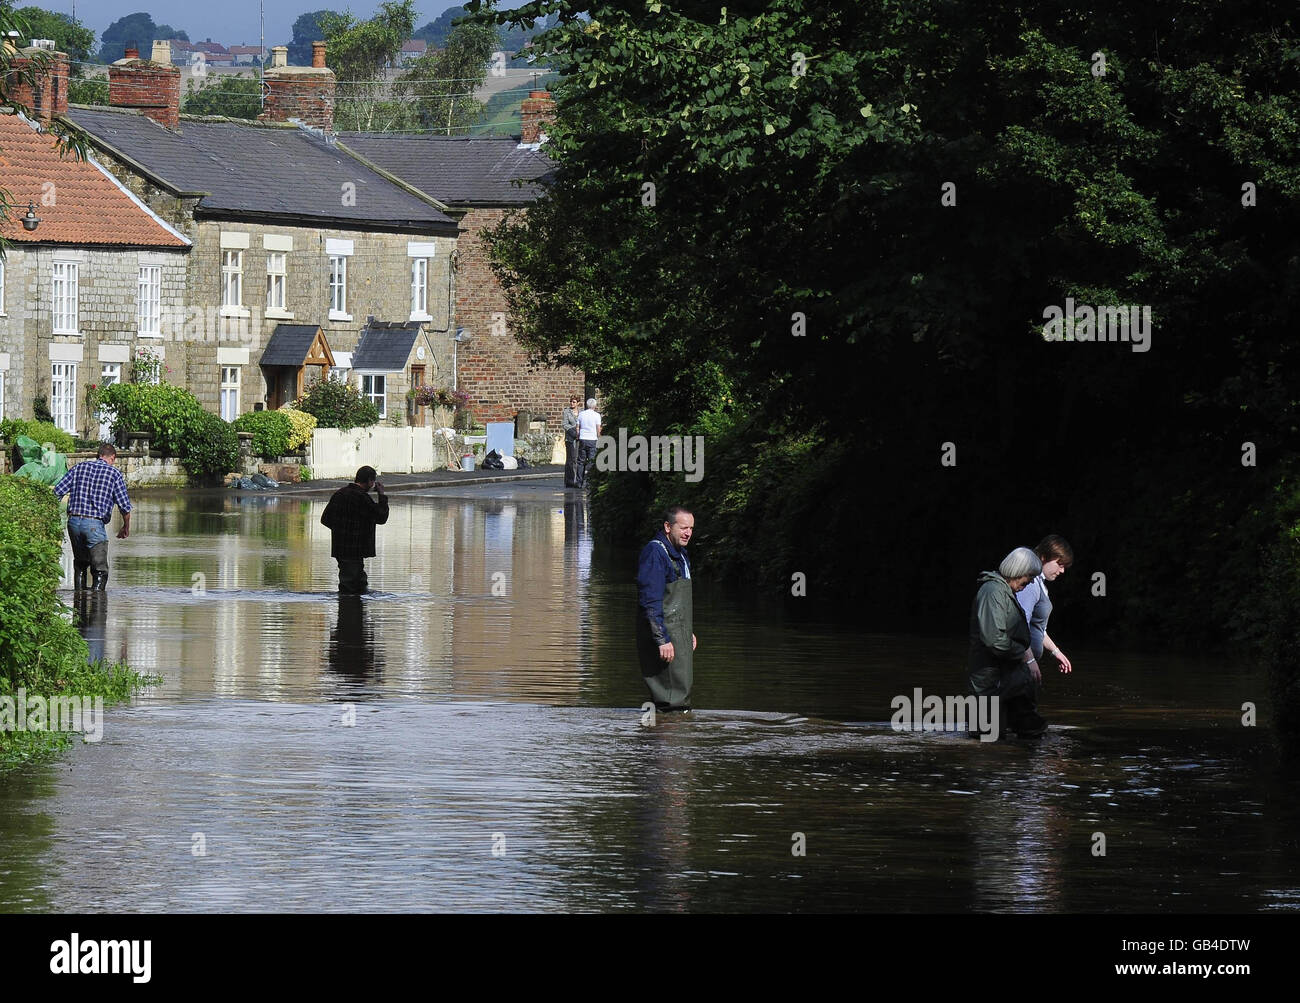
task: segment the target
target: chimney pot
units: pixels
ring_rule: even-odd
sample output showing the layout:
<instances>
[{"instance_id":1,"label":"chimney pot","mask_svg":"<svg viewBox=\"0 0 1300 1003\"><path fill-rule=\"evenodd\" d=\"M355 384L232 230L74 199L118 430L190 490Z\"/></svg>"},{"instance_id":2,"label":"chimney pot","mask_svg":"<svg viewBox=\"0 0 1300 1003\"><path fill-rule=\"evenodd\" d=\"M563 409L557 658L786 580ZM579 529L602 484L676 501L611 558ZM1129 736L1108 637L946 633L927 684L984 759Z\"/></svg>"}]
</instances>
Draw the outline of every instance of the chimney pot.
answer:
<instances>
[{"instance_id":1,"label":"chimney pot","mask_svg":"<svg viewBox=\"0 0 1300 1003\"><path fill-rule=\"evenodd\" d=\"M326 43L323 41L314 41L312 44L312 66L315 68L326 68Z\"/></svg>"},{"instance_id":2,"label":"chimney pot","mask_svg":"<svg viewBox=\"0 0 1300 1003\"><path fill-rule=\"evenodd\" d=\"M136 59L140 58L139 49L133 44L127 46L125 49L124 58L129 59Z\"/></svg>"},{"instance_id":3,"label":"chimney pot","mask_svg":"<svg viewBox=\"0 0 1300 1003\"><path fill-rule=\"evenodd\" d=\"M287 62L288 46L275 46L271 48L272 56L272 61L271 68L287 67Z\"/></svg>"}]
</instances>

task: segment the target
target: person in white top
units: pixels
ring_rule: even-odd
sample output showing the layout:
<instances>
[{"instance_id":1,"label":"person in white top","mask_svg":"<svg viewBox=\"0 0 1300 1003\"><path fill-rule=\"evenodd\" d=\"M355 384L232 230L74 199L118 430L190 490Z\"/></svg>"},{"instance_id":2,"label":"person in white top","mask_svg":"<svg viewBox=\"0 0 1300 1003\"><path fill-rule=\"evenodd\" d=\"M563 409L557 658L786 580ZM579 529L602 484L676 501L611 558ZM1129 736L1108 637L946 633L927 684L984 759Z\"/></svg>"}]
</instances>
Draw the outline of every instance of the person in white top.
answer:
<instances>
[{"instance_id":1,"label":"person in white top","mask_svg":"<svg viewBox=\"0 0 1300 1003\"><path fill-rule=\"evenodd\" d=\"M594 410L596 402L594 398L589 398L586 402L586 408L578 414L579 447L576 486L582 488L585 484L586 473L595 455L597 443L602 431L602 419L600 414Z\"/></svg>"}]
</instances>

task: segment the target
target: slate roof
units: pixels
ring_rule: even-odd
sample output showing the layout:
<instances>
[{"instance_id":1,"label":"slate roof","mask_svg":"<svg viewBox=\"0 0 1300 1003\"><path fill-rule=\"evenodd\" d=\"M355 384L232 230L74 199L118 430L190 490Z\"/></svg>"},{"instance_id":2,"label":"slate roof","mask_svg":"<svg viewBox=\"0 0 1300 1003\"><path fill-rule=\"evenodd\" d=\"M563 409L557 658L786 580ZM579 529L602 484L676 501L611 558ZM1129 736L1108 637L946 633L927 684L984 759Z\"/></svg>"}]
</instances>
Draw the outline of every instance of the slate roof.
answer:
<instances>
[{"instance_id":1,"label":"slate roof","mask_svg":"<svg viewBox=\"0 0 1300 1003\"><path fill-rule=\"evenodd\" d=\"M339 137L342 145L443 203L455 207L525 205L542 193L540 182L554 174L555 164L545 154L508 137L455 137L366 133L342 133ZM533 183L515 186L517 178Z\"/></svg>"},{"instance_id":2,"label":"slate roof","mask_svg":"<svg viewBox=\"0 0 1300 1003\"><path fill-rule=\"evenodd\" d=\"M258 363L263 366L285 366L302 367L319 329L319 325L277 324Z\"/></svg>"},{"instance_id":3,"label":"slate roof","mask_svg":"<svg viewBox=\"0 0 1300 1003\"><path fill-rule=\"evenodd\" d=\"M352 367L354 371L397 372L404 370L416 339L422 328L422 324L418 322L398 322L370 321L362 331L358 344L352 355Z\"/></svg>"},{"instance_id":4,"label":"slate roof","mask_svg":"<svg viewBox=\"0 0 1300 1003\"><path fill-rule=\"evenodd\" d=\"M420 232L454 226L454 222L438 209L361 164L349 154L328 144L321 136L293 126L182 116L178 134L133 110L72 105L65 118L97 142L130 159L176 192L204 193L195 215L221 218L265 216L292 221L334 221L357 229ZM355 205L343 205L344 184L355 184Z\"/></svg>"},{"instance_id":5,"label":"slate roof","mask_svg":"<svg viewBox=\"0 0 1300 1003\"><path fill-rule=\"evenodd\" d=\"M13 203L7 217L0 225L0 236L17 243L58 243L85 246L139 246L184 248L190 243L161 222L96 163L60 155L54 137L37 131L32 124L15 114L0 114L0 181ZM36 231L26 231L20 223L30 201L35 203L36 212L42 221ZM52 204L42 204L44 193L53 192Z\"/></svg>"}]
</instances>

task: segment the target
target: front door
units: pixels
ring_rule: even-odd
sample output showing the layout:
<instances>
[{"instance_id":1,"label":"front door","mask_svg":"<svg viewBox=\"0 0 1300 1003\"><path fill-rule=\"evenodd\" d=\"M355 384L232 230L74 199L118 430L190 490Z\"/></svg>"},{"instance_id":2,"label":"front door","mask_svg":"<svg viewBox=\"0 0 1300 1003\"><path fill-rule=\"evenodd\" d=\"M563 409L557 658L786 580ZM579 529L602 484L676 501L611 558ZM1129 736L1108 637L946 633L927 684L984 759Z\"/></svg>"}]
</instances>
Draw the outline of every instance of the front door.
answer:
<instances>
[{"instance_id":1,"label":"front door","mask_svg":"<svg viewBox=\"0 0 1300 1003\"><path fill-rule=\"evenodd\" d=\"M424 385L425 369L424 365L412 365L410 372L410 386L411 390L417 390ZM413 427L425 427L425 407L416 406L413 402L410 422Z\"/></svg>"}]
</instances>

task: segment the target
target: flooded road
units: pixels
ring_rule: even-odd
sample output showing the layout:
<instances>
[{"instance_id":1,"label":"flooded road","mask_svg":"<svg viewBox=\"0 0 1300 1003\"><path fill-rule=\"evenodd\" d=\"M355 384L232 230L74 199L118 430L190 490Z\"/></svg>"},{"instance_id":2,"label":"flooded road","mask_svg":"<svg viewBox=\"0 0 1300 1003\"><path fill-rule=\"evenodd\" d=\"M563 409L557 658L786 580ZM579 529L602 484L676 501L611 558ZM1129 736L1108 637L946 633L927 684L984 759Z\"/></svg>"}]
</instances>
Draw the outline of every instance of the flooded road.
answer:
<instances>
[{"instance_id":1,"label":"flooded road","mask_svg":"<svg viewBox=\"0 0 1300 1003\"><path fill-rule=\"evenodd\" d=\"M711 585L697 556L695 714L641 726L644 694L631 645L634 555L606 553L593 545L582 504L549 481L396 493L369 570L374 596L340 603L327 531L317 522L327 497L154 496L137 499L130 540L112 542L110 592L80 609L93 651L164 679L125 707L108 710L103 740L0 781L0 911L911 911L1184 912L1300 910L1300 789L1274 774L1266 729L1241 727L1242 703L1266 704L1264 680L1252 670L1165 656L1125 656L1072 644L1063 613L1059 630L1077 672L1049 677L1041 706L1054 729L1037 745L891 731L890 703L895 694L960 692L966 644L961 623L944 639L867 634L842 625L788 622L781 610Z\"/></svg>"}]
</instances>

